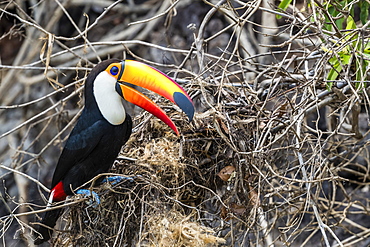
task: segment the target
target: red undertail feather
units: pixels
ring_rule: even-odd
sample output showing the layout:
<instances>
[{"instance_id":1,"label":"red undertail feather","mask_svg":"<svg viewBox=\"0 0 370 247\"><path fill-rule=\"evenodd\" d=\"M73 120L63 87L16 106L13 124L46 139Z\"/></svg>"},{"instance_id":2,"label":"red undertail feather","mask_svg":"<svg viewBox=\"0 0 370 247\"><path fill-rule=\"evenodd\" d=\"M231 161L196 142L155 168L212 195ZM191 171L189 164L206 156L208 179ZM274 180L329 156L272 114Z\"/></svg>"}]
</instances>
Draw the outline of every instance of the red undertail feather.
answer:
<instances>
[{"instance_id":1,"label":"red undertail feather","mask_svg":"<svg viewBox=\"0 0 370 247\"><path fill-rule=\"evenodd\" d=\"M63 186L63 182L61 180L52 190L51 192L53 196L52 200L53 202L57 202L62 201L66 199L67 195L64 190Z\"/></svg>"},{"instance_id":2,"label":"red undertail feather","mask_svg":"<svg viewBox=\"0 0 370 247\"><path fill-rule=\"evenodd\" d=\"M53 233L53 229L56 224L57 219L59 218L63 210L63 208L59 208L51 210L45 212L43 218L41 222L41 225L36 226L36 230L41 236L37 235L37 237L33 244L37 245L42 244L42 243L47 241L51 238ZM49 203L62 201L66 199L67 195L64 190L63 186L63 182L61 181L52 189L50 194ZM45 224L48 227L44 227ZM50 207L49 205L48 208Z\"/></svg>"}]
</instances>

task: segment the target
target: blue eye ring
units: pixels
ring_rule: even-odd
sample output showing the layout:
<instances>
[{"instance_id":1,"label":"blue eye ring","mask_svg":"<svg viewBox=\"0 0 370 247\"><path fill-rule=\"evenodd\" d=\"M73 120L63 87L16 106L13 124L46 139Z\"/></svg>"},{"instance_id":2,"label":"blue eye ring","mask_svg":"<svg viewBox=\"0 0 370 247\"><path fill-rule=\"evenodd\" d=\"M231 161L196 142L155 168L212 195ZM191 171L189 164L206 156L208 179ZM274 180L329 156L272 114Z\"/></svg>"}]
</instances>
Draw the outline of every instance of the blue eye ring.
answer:
<instances>
[{"instance_id":1,"label":"blue eye ring","mask_svg":"<svg viewBox=\"0 0 370 247\"><path fill-rule=\"evenodd\" d=\"M114 76L118 74L119 70L117 66L113 66L110 70L110 73Z\"/></svg>"}]
</instances>

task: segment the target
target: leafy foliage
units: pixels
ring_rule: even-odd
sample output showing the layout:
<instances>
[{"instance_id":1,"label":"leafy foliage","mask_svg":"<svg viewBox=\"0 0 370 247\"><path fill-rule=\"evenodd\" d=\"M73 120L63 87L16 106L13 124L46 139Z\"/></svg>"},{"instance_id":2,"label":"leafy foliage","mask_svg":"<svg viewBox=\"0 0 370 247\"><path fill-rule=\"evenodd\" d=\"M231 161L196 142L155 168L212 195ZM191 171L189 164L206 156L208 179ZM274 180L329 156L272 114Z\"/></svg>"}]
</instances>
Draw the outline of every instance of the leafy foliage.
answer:
<instances>
[{"instance_id":1,"label":"leafy foliage","mask_svg":"<svg viewBox=\"0 0 370 247\"><path fill-rule=\"evenodd\" d=\"M329 1L324 3L325 9L320 10L325 10L326 15L322 13L325 17L324 31L335 31L334 36L329 39L331 48L324 47L323 50L332 54L329 62L332 67L327 76L328 84L327 82L328 90L331 90L334 81L339 79L341 73L345 68L351 71L349 79L355 81L356 88L366 87L366 83L364 81L368 79L367 73L368 71L370 55L369 51L370 43L369 39L364 37L364 30L360 27L368 22L369 4L367 1L359 1L347 0L345 1ZM359 9L360 15L359 26L357 26L354 18L356 18L355 9Z\"/></svg>"}]
</instances>

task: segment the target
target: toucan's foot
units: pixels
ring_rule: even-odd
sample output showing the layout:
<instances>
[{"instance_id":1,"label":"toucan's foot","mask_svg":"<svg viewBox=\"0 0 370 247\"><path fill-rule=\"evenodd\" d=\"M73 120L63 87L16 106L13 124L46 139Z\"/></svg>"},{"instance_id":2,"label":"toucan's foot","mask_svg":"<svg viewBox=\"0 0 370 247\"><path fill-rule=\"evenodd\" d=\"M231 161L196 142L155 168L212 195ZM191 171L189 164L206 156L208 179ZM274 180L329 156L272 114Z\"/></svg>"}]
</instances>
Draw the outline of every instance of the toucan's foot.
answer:
<instances>
[{"instance_id":1,"label":"toucan's foot","mask_svg":"<svg viewBox=\"0 0 370 247\"><path fill-rule=\"evenodd\" d=\"M86 197L92 197L93 199L94 200L90 200L90 204L95 204L94 207L95 207L101 203L99 195L95 192L87 189L80 189L76 191L76 194L84 195ZM112 176L110 177L104 178L102 181L103 183L108 182L114 185L123 181L127 180L131 182L133 182L135 178L140 177L142 176L135 176L131 177L125 176Z\"/></svg>"},{"instance_id":2,"label":"toucan's foot","mask_svg":"<svg viewBox=\"0 0 370 247\"><path fill-rule=\"evenodd\" d=\"M111 177L104 178L102 182L105 183L105 182L109 182L113 185L114 185L121 182L125 180L129 180L131 182L135 180L133 179L139 176L128 177L126 176L113 176Z\"/></svg>"},{"instance_id":3,"label":"toucan's foot","mask_svg":"<svg viewBox=\"0 0 370 247\"><path fill-rule=\"evenodd\" d=\"M80 194L85 196L88 197L93 197L93 201L91 200L90 199L90 204L96 203L97 204L93 207L95 207L100 204L100 198L96 192L86 189L80 189L76 191L76 194Z\"/></svg>"}]
</instances>

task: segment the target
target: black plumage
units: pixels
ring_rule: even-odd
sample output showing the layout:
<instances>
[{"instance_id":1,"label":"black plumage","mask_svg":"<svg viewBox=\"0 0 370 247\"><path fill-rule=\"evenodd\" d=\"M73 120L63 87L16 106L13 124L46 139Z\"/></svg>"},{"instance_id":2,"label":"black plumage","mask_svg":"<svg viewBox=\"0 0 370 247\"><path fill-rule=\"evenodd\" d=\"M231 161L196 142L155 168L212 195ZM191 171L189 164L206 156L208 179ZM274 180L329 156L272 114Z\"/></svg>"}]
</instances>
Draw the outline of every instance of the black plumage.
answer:
<instances>
[{"instance_id":1,"label":"black plumage","mask_svg":"<svg viewBox=\"0 0 370 247\"><path fill-rule=\"evenodd\" d=\"M93 93L93 83L97 75L108 67L112 62L119 62L119 60L111 59L102 62L95 67L88 76L85 82L85 106L81 115L70 135L61 154L54 173L51 186L52 190L57 187L58 183L62 182L63 188L66 195L73 195L72 190L77 188L90 180L99 174L108 172L122 147L130 137L132 129L132 122L131 117L127 114L124 122L119 125L112 125L105 119L99 109ZM52 230L61 213L61 209L56 209L51 211L47 211L44 215L41 223L50 227L50 229L41 226L36 230L43 235L43 239L36 239L35 244L40 244L51 238ZM58 201L58 197L52 201ZM61 193L59 190L54 193ZM63 195L60 200L64 200Z\"/></svg>"},{"instance_id":2,"label":"black plumage","mask_svg":"<svg viewBox=\"0 0 370 247\"><path fill-rule=\"evenodd\" d=\"M63 179L64 189L68 196L72 194L70 187L74 189L85 183L97 175L108 171L112 165L121 148L127 141L131 135L132 125L131 117L127 114L124 122L119 125L112 125L102 115L94 98L93 89L93 81L99 73L105 70L108 65L114 62L119 62L119 60L111 59L98 64L90 73L85 82L85 107L79 119L71 133L61 154L54 174L51 187L54 188Z\"/></svg>"},{"instance_id":3,"label":"black plumage","mask_svg":"<svg viewBox=\"0 0 370 247\"><path fill-rule=\"evenodd\" d=\"M156 69L136 61L111 59L102 62L92 69L85 82L85 107L80 117L72 131L59 158L53 177L51 190L49 198L49 208L51 203L65 200L68 195L73 195L73 191L85 184L99 174L108 172L122 147L130 137L132 129L132 121L130 116L126 113L122 103L122 99L132 103L144 109L160 119L170 127L175 133L180 135L175 125L162 109L146 96L132 88L130 84L142 87L157 93L176 104L192 119L194 114L194 107L191 99L184 89L169 77ZM35 244L40 244L51 238L53 228L63 209L54 209L46 212L37 231L43 236L35 240Z\"/></svg>"}]
</instances>

